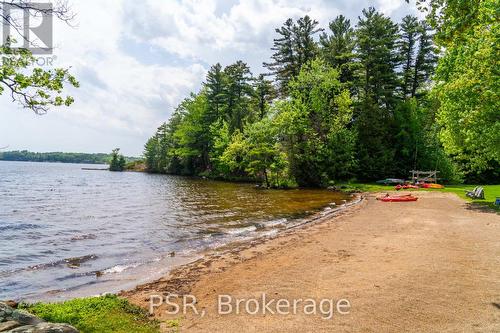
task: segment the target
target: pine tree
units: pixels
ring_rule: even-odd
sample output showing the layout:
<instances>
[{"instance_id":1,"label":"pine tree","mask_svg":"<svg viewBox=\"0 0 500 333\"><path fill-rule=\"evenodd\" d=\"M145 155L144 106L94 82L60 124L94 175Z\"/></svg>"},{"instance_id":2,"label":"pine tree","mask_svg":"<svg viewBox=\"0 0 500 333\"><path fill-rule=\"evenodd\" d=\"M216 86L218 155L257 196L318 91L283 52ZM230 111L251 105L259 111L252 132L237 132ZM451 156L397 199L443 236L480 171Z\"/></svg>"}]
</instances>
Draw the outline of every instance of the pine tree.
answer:
<instances>
[{"instance_id":1,"label":"pine tree","mask_svg":"<svg viewBox=\"0 0 500 333\"><path fill-rule=\"evenodd\" d=\"M417 95L417 90L430 80L430 78L434 73L437 61L437 50L433 43L433 36L431 32L431 28L425 21L421 21L419 25L418 34L419 47L415 62L415 65L413 73L413 81L411 87L411 96L413 97Z\"/></svg>"},{"instance_id":2,"label":"pine tree","mask_svg":"<svg viewBox=\"0 0 500 333\"><path fill-rule=\"evenodd\" d=\"M354 58L355 58L354 50L355 46L355 33L353 28L351 27L350 20L345 18L343 15L339 15L329 24L330 34L324 33L320 36L321 54L325 61L334 68L338 69L340 73L340 81L343 83L354 83L353 71L355 66Z\"/></svg>"},{"instance_id":3,"label":"pine tree","mask_svg":"<svg viewBox=\"0 0 500 333\"><path fill-rule=\"evenodd\" d=\"M398 83L396 70L400 62L397 46L398 34L398 26L389 18L378 12L372 7L362 10L363 16L359 20L356 33L357 37L357 57L361 66L359 74L362 92L365 96L369 96L380 106L384 108L389 112L394 109L397 101L397 97L395 93Z\"/></svg>"},{"instance_id":4,"label":"pine tree","mask_svg":"<svg viewBox=\"0 0 500 333\"><path fill-rule=\"evenodd\" d=\"M317 56L318 52L317 44L314 40L313 36L317 33L322 31L323 29L317 27L318 21L312 19L307 15L302 18L299 18L293 28L293 32L294 42L297 58L298 70L300 71L301 67L305 64L312 60Z\"/></svg>"},{"instance_id":5,"label":"pine tree","mask_svg":"<svg viewBox=\"0 0 500 333\"><path fill-rule=\"evenodd\" d=\"M219 62L211 67L207 74L206 78L206 82L204 85L206 88L207 98L209 110L208 114L210 115L211 120L214 120L221 116L224 103L224 73Z\"/></svg>"},{"instance_id":6,"label":"pine tree","mask_svg":"<svg viewBox=\"0 0 500 333\"><path fill-rule=\"evenodd\" d=\"M279 83L281 95L285 93L290 79L298 74L298 67L293 40L293 29L294 23L290 17L281 27L274 30L280 36L274 39L274 44L271 49L274 53L271 58L273 62L262 64L274 75L276 80Z\"/></svg>"},{"instance_id":7,"label":"pine tree","mask_svg":"<svg viewBox=\"0 0 500 333\"><path fill-rule=\"evenodd\" d=\"M120 153L120 149L118 148L114 148L111 154L111 157L109 169L111 171L123 171L125 168L126 161L123 155L121 154Z\"/></svg>"},{"instance_id":8,"label":"pine tree","mask_svg":"<svg viewBox=\"0 0 500 333\"><path fill-rule=\"evenodd\" d=\"M383 177L392 176L394 152L392 127L394 111L399 101L396 92L398 85L398 79L396 71L400 61L397 45L398 35L398 26L391 19L378 12L373 8L363 9L363 17L360 17L356 32L357 38L357 57L360 64L360 69L358 73L358 83L360 87L360 93L356 110L356 124L359 134L359 144L358 151L360 170L360 177L364 179L373 179Z\"/></svg>"},{"instance_id":9,"label":"pine tree","mask_svg":"<svg viewBox=\"0 0 500 333\"><path fill-rule=\"evenodd\" d=\"M410 93L413 97L414 76L416 63L416 53L419 30L419 23L417 18L408 14L402 19L401 28L400 53L402 62L401 83L401 92L403 98L407 98Z\"/></svg>"},{"instance_id":10,"label":"pine tree","mask_svg":"<svg viewBox=\"0 0 500 333\"><path fill-rule=\"evenodd\" d=\"M287 93L289 81L299 74L302 65L314 59L317 54L317 46L313 36L322 30L317 28L318 22L312 19L308 16L305 17L298 19L296 23L291 18L286 21L281 28L274 29L280 37L274 39L274 46L270 49L274 51L271 63L264 63L264 66L269 69L271 73L275 76L279 86L279 91L283 97Z\"/></svg>"},{"instance_id":11,"label":"pine tree","mask_svg":"<svg viewBox=\"0 0 500 333\"><path fill-rule=\"evenodd\" d=\"M265 116L268 110L270 102L276 97L276 92L274 87L271 81L267 80L263 74L260 74L256 80L254 86L256 98L257 100L258 116L261 121Z\"/></svg>"},{"instance_id":12,"label":"pine tree","mask_svg":"<svg viewBox=\"0 0 500 333\"><path fill-rule=\"evenodd\" d=\"M230 126L230 130L231 134L235 130L243 131L244 120L250 113L250 98L253 94L253 88L251 83L253 79L249 68L246 63L245 63L240 60L235 63L226 67L224 70L225 80L225 89L224 93L225 99L225 111L226 119Z\"/></svg>"}]
</instances>

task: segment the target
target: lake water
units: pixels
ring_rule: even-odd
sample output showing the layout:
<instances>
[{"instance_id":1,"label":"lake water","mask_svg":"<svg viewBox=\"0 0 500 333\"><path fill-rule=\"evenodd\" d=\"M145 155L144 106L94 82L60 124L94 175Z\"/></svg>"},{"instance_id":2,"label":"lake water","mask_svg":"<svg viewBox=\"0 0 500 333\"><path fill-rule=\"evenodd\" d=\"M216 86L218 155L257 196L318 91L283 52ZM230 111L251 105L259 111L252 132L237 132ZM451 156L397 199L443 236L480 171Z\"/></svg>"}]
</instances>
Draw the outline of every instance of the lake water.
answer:
<instances>
[{"instance_id":1,"label":"lake water","mask_svg":"<svg viewBox=\"0 0 500 333\"><path fill-rule=\"evenodd\" d=\"M348 198L344 195L326 190L262 190L251 184L238 184L172 176L129 172L85 171L82 167L105 167L96 165L17 162L0 161L0 299L48 300L91 295L104 292L114 292L160 276L173 267L197 258L203 251L235 241L270 235L299 222L305 216Z\"/></svg>"}]
</instances>

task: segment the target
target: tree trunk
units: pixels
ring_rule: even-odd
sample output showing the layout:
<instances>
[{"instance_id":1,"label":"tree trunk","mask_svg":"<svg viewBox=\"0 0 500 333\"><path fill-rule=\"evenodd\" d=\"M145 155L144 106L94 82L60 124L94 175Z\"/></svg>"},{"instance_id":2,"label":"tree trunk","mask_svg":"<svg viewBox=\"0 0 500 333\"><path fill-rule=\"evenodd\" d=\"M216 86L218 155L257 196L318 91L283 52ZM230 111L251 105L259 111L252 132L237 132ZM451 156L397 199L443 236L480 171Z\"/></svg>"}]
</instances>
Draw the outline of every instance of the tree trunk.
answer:
<instances>
[{"instance_id":1,"label":"tree trunk","mask_svg":"<svg viewBox=\"0 0 500 333\"><path fill-rule=\"evenodd\" d=\"M264 168L264 172L266 187L269 188L270 186L268 178L267 170L265 169Z\"/></svg>"}]
</instances>

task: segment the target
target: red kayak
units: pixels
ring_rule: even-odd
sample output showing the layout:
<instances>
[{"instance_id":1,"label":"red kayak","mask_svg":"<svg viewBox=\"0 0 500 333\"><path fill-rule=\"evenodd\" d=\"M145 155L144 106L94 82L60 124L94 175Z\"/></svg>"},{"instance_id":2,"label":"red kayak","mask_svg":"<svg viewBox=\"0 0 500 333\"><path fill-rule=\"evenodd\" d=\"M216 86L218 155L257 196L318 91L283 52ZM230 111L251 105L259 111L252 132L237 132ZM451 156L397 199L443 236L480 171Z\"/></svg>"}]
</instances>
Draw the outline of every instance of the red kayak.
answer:
<instances>
[{"instance_id":1,"label":"red kayak","mask_svg":"<svg viewBox=\"0 0 500 333\"><path fill-rule=\"evenodd\" d=\"M395 190L399 190L398 191L402 189L419 189L419 186L408 184L404 184L406 185L399 185L395 186Z\"/></svg>"},{"instance_id":2,"label":"red kayak","mask_svg":"<svg viewBox=\"0 0 500 333\"><path fill-rule=\"evenodd\" d=\"M385 202L404 202L417 201L418 199L419 198L412 196L410 193L409 195L393 196L388 195L384 197L380 197L376 199Z\"/></svg>"}]
</instances>

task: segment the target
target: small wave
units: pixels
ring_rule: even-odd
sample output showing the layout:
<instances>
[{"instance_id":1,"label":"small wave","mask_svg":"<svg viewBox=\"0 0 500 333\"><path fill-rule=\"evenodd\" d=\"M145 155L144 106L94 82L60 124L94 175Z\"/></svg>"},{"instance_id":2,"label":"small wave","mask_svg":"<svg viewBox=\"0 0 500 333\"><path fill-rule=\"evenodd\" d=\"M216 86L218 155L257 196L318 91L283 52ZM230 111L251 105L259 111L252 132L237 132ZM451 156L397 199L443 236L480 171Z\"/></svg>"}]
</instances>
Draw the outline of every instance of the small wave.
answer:
<instances>
[{"instance_id":1,"label":"small wave","mask_svg":"<svg viewBox=\"0 0 500 333\"><path fill-rule=\"evenodd\" d=\"M280 219L273 220L266 222L260 223L256 223L255 225L257 230L261 230L277 228L285 227L289 219L283 218Z\"/></svg>"},{"instance_id":2,"label":"small wave","mask_svg":"<svg viewBox=\"0 0 500 333\"><path fill-rule=\"evenodd\" d=\"M272 237L278 234L279 230L277 229L273 229L271 230L265 231L262 235L262 236L267 237Z\"/></svg>"},{"instance_id":3,"label":"small wave","mask_svg":"<svg viewBox=\"0 0 500 333\"><path fill-rule=\"evenodd\" d=\"M86 272L81 272L70 274L60 277L53 279L56 281L64 281L72 279L84 277L95 276L98 274L98 271L90 271Z\"/></svg>"},{"instance_id":4,"label":"small wave","mask_svg":"<svg viewBox=\"0 0 500 333\"><path fill-rule=\"evenodd\" d=\"M134 263L136 264L122 265L117 265L107 269L101 271L102 274L109 274L120 273L124 271L129 269L138 267L141 264L137 263Z\"/></svg>"},{"instance_id":5,"label":"small wave","mask_svg":"<svg viewBox=\"0 0 500 333\"><path fill-rule=\"evenodd\" d=\"M42 226L37 224L23 223L19 224L6 225L2 227L2 231L12 230L13 231L18 231L35 229L42 228Z\"/></svg>"},{"instance_id":6,"label":"small wave","mask_svg":"<svg viewBox=\"0 0 500 333\"><path fill-rule=\"evenodd\" d=\"M95 239L98 237L94 234L85 234L81 235L75 236L70 239L72 241L87 240L91 239Z\"/></svg>"},{"instance_id":7,"label":"small wave","mask_svg":"<svg viewBox=\"0 0 500 333\"><path fill-rule=\"evenodd\" d=\"M254 225L250 226L241 228L233 228L225 230L225 232L226 234L235 235L245 234L257 230L257 227Z\"/></svg>"},{"instance_id":8,"label":"small wave","mask_svg":"<svg viewBox=\"0 0 500 333\"><path fill-rule=\"evenodd\" d=\"M98 259L97 255L86 255L85 256L68 258L56 261L49 263L41 264L30 266L29 265L28 270L37 270L50 268L65 265L70 268L78 268L84 263L88 261Z\"/></svg>"},{"instance_id":9,"label":"small wave","mask_svg":"<svg viewBox=\"0 0 500 333\"><path fill-rule=\"evenodd\" d=\"M224 234L225 233L218 229L212 229L208 228L208 229L198 231L199 234L203 235L204 238L208 238L213 237L223 236ZM197 238L193 238L191 239L195 239Z\"/></svg>"}]
</instances>

